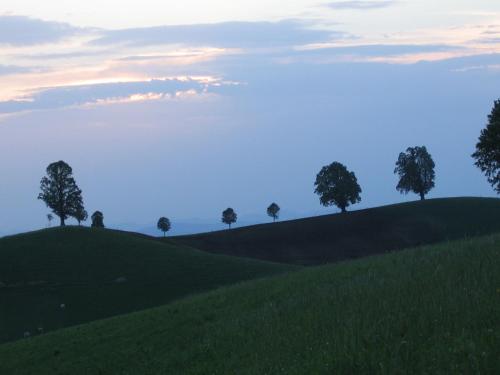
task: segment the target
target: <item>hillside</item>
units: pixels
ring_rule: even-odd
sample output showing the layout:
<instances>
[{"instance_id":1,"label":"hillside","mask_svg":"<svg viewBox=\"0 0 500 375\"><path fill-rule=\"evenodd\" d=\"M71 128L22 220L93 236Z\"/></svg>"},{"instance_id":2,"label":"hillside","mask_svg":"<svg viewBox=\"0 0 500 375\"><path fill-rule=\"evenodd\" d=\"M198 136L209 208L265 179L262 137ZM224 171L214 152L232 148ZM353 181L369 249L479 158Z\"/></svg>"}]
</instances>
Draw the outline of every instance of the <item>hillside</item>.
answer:
<instances>
[{"instance_id":1,"label":"hillside","mask_svg":"<svg viewBox=\"0 0 500 375\"><path fill-rule=\"evenodd\" d=\"M0 373L13 374L213 374L303 374L472 373L498 373L500 366L500 234L431 246L294 272L283 276L249 282L181 300L162 307L96 322L0 346Z\"/></svg>"},{"instance_id":2,"label":"hillside","mask_svg":"<svg viewBox=\"0 0 500 375\"><path fill-rule=\"evenodd\" d=\"M500 199L488 198L447 198L405 203L338 214L267 224L189 236L173 237L177 242L210 252L287 263L306 265L314 265L378 254L420 245L484 234L500 232Z\"/></svg>"},{"instance_id":3,"label":"hillside","mask_svg":"<svg viewBox=\"0 0 500 375\"><path fill-rule=\"evenodd\" d=\"M168 242L161 243L148 237L123 232L75 227L65 227L0 238L0 342L20 338L27 331L34 333L41 327L47 331L163 304L184 296L215 288L219 286L287 271L289 266L224 256L213 255Z\"/></svg>"}]
</instances>

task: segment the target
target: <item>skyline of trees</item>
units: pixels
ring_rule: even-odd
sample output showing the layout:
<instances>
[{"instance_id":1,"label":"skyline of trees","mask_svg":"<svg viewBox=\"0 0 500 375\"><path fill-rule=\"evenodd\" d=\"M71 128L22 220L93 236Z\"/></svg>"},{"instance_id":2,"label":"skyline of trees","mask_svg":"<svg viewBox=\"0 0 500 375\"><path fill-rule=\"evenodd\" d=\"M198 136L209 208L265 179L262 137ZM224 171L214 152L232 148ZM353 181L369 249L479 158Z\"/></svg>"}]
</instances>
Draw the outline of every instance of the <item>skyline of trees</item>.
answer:
<instances>
[{"instance_id":1,"label":"skyline of trees","mask_svg":"<svg viewBox=\"0 0 500 375\"><path fill-rule=\"evenodd\" d=\"M65 220L71 217L75 218L79 225L88 218L88 214L83 205L82 192L79 188L72 174L72 168L63 160L51 163L46 169L46 175L41 179L38 199L43 200L52 212L46 215L49 228L53 218L52 213L59 217L61 226L65 226ZM399 178L396 188L401 194L415 193L419 195L421 200L435 187L435 162L425 146L407 147L405 152L399 154L394 172ZM354 173L338 162L334 162L329 165L323 167L316 177L314 192L320 197L320 203L324 206L337 206L343 214L351 204L360 203L362 190ZM485 128L481 131L475 152L471 155L475 160L475 165L484 172L489 182L497 194L500 194L500 100L495 100ZM222 222L231 227L237 220L237 215L233 208L228 208L222 212ZM274 223L279 217L280 208L274 201L266 210L268 216L272 218ZM92 227L104 227L103 216L102 212L96 211L91 215ZM172 227L169 218L161 217L156 226L165 233Z\"/></svg>"}]
</instances>

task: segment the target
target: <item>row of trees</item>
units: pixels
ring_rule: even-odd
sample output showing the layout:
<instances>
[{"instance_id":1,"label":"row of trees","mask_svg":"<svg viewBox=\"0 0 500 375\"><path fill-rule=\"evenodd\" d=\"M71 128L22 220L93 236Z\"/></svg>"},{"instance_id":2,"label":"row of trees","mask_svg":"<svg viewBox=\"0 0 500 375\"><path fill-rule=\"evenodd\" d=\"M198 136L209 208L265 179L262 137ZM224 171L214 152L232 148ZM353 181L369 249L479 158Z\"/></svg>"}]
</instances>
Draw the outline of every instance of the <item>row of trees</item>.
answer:
<instances>
[{"instance_id":1,"label":"row of trees","mask_svg":"<svg viewBox=\"0 0 500 375\"><path fill-rule=\"evenodd\" d=\"M61 226L65 226L65 220L71 217L75 218L79 224L87 219L88 215L83 204L82 192L77 185L72 175L72 168L62 160L49 165L46 170L47 175L41 178L39 199L43 200L53 213L59 217ZM344 213L350 205L361 201L361 188L354 173L337 161L323 167L317 175L315 183L315 193L319 195L320 203L325 206L337 206ZM399 155L394 172L399 178L396 188L399 192L406 194L410 192L417 193L422 201L435 185L435 163L425 146L410 147ZM489 116L486 128L482 130L474 153L472 157L476 160L475 165L485 173L489 182L498 194L500 191L500 100L496 100ZM237 215L233 208L228 208L222 212L222 222L231 227L237 220ZM93 227L104 227L104 220L102 212L96 210L91 217ZM170 219L163 217L158 220L157 226L165 235L171 228ZM279 218L280 207L276 203L272 203L267 209L267 214L275 220ZM53 218L52 213L47 216L50 223Z\"/></svg>"}]
</instances>

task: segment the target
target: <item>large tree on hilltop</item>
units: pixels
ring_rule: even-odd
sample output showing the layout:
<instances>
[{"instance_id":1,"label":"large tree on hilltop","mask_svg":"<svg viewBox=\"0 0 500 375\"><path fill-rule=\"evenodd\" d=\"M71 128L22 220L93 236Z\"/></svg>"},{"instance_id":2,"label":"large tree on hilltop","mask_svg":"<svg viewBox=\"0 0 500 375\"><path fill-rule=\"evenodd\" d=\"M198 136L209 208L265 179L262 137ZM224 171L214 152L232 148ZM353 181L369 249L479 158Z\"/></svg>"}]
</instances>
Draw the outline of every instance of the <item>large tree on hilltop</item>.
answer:
<instances>
[{"instance_id":1,"label":"large tree on hilltop","mask_svg":"<svg viewBox=\"0 0 500 375\"><path fill-rule=\"evenodd\" d=\"M332 164L323 167L317 175L315 185L316 186L315 193L319 195L321 204L325 206L335 205L344 213L349 205L362 201L360 196L361 190L354 172L349 172L344 165L338 162L333 162Z\"/></svg>"},{"instance_id":2,"label":"large tree on hilltop","mask_svg":"<svg viewBox=\"0 0 500 375\"><path fill-rule=\"evenodd\" d=\"M47 176L43 177L40 184L41 192L37 198L43 200L46 204L60 219L60 225L65 226L65 220L70 217L75 217L83 208L82 192L78 187L72 175L72 169L68 164L63 161L59 161L50 164L46 170Z\"/></svg>"},{"instance_id":3,"label":"large tree on hilltop","mask_svg":"<svg viewBox=\"0 0 500 375\"><path fill-rule=\"evenodd\" d=\"M396 167L394 173L399 175L400 180L397 185L396 189L402 193L406 194L411 191L419 195L422 201L425 199L425 195L435 186L435 171L434 173L435 164L431 156L428 152L425 146L409 147L405 153L400 153L399 157L396 163Z\"/></svg>"},{"instance_id":4,"label":"large tree on hilltop","mask_svg":"<svg viewBox=\"0 0 500 375\"><path fill-rule=\"evenodd\" d=\"M476 148L476 152L471 156L476 160L475 164L486 176L489 183L490 183L497 193L500 193L500 100L495 100L493 108L488 118L488 123L485 129L482 130Z\"/></svg>"}]
</instances>

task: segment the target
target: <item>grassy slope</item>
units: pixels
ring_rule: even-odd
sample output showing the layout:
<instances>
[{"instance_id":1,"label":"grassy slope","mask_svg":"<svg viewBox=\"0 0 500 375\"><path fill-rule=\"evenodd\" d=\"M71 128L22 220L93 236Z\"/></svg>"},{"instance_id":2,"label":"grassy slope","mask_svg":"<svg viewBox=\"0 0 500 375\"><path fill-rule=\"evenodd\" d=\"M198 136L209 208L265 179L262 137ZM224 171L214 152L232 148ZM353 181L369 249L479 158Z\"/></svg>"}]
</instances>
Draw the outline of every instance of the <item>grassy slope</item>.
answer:
<instances>
[{"instance_id":1,"label":"grassy slope","mask_svg":"<svg viewBox=\"0 0 500 375\"><path fill-rule=\"evenodd\" d=\"M319 264L377 254L400 249L439 242L445 240L463 238L467 235L488 234L500 231L500 199L486 198L449 198L414 202L381 207L339 214L248 227L231 230L179 237L175 237L176 241L210 252L305 265Z\"/></svg>"},{"instance_id":2,"label":"grassy slope","mask_svg":"<svg viewBox=\"0 0 500 375\"><path fill-rule=\"evenodd\" d=\"M66 227L29 233L0 239L0 342L22 337L25 331L35 332L39 326L49 330L164 304L174 299L227 284L269 275L288 270L289 266L209 254L167 242L163 243L143 237L115 231L73 227ZM127 282L117 283L116 279L125 277ZM65 309L59 308L62 303L67 304Z\"/></svg>"},{"instance_id":3,"label":"grassy slope","mask_svg":"<svg viewBox=\"0 0 500 375\"><path fill-rule=\"evenodd\" d=\"M500 364L500 235L443 244L305 270L270 279L255 281L199 295L158 308L79 326L45 335L0 346L0 373L17 374L266 374L402 373L498 373Z\"/></svg>"}]
</instances>

